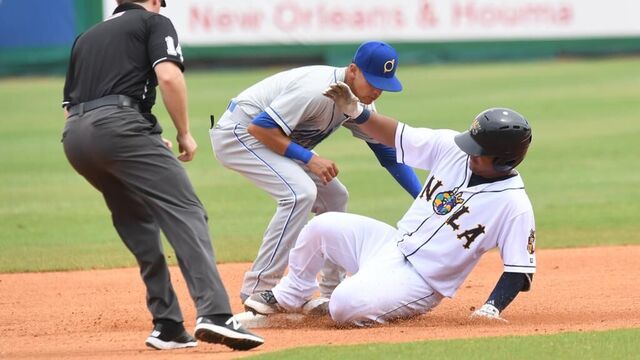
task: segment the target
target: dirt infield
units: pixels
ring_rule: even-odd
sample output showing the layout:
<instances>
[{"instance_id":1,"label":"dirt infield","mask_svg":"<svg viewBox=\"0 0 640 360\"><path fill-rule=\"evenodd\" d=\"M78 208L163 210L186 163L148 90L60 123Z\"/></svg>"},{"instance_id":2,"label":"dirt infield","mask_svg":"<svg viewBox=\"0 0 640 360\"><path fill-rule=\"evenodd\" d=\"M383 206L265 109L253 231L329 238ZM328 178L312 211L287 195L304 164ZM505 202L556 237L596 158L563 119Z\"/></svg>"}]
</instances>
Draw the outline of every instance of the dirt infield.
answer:
<instances>
[{"instance_id":1,"label":"dirt infield","mask_svg":"<svg viewBox=\"0 0 640 360\"><path fill-rule=\"evenodd\" d=\"M532 292L521 294L504 314L510 323L476 322L467 319L471 308L482 304L492 289L502 269L498 254L493 252L485 256L454 298L446 300L431 313L414 320L366 329L336 329L328 318L295 324L284 321L273 328L255 330L266 339L265 345L249 352L234 352L222 346L200 343L198 348L160 352L146 348L143 343L151 328L150 317L144 303L144 290L136 269L124 269L70 272L15 274L0 274L0 358L35 359L65 358L90 359L168 358L175 359L226 359L302 346L328 344L354 344L372 342L402 342L431 339L534 334L640 327L640 289L637 285L640 246L542 250L538 254L539 265ZM231 297L233 309L238 313L242 308L237 296L242 275L250 264L227 264L219 266ZM172 270L174 284L179 294L188 330L193 328L195 312L178 269Z\"/></svg>"}]
</instances>

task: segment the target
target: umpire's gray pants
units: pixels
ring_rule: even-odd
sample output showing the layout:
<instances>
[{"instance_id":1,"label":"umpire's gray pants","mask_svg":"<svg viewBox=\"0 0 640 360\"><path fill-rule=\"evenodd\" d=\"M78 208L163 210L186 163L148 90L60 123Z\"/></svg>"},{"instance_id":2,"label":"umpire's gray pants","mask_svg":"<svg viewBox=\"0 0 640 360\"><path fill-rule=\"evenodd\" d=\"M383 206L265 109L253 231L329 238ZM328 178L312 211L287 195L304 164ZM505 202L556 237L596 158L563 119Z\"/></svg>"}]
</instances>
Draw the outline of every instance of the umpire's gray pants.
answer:
<instances>
[{"instance_id":1,"label":"umpire's gray pants","mask_svg":"<svg viewBox=\"0 0 640 360\"><path fill-rule=\"evenodd\" d=\"M132 109L106 106L84 114L71 116L67 120L63 135L64 150L71 165L97 189L102 193L112 215L113 224L124 243L136 257L147 292L147 306L154 320L165 319L182 322L183 318L176 295L170 281L170 276L160 238L161 229L175 251L178 263L196 307L198 316L220 314L231 314L228 296L217 270L208 228L206 212L196 195L183 167L169 149L162 143L160 126L148 120Z\"/></svg>"}]
</instances>

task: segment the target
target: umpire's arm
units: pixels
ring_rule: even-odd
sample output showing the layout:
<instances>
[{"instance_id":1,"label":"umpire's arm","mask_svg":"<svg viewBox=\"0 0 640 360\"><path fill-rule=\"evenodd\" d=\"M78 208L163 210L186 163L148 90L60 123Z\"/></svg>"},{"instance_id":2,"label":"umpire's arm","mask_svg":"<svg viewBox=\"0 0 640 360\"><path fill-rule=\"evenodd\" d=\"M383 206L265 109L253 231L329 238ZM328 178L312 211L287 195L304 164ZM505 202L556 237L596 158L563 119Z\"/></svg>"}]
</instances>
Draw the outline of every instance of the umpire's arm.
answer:
<instances>
[{"instance_id":1,"label":"umpire's arm","mask_svg":"<svg viewBox=\"0 0 640 360\"><path fill-rule=\"evenodd\" d=\"M186 84L183 73L178 65L170 61L165 61L157 64L154 69L157 77L159 86L165 106L177 131L177 141L179 145L180 154L178 158L183 161L191 161L195 155L197 145L190 133L187 106L187 93Z\"/></svg>"}]
</instances>

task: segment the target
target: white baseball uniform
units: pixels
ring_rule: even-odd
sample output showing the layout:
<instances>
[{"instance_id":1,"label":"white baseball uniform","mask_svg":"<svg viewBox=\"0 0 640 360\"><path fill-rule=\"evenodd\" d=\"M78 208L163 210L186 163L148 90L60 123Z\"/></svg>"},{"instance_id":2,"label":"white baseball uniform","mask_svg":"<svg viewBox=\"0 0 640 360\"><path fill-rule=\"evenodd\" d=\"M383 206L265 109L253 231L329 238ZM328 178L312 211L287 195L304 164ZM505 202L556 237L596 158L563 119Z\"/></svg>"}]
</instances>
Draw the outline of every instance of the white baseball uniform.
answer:
<instances>
[{"instance_id":1,"label":"white baseball uniform","mask_svg":"<svg viewBox=\"0 0 640 360\"><path fill-rule=\"evenodd\" d=\"M430 174L421 193L395 228L373 219L351 214L327 213L313 219L303 230L290 256L289 272L272 291L281 306L294 311L311 297L317 286L315 277L325 257L353 274L335 289L328 305L334 321L361 324L411 316L424 313L437 305L442 297L452 297L484 252L499 247L505 272L535 273L536 263L532 241L535 225L532 207L519 174L509 178L472 186L468 185L472 174L469 167L469 156L457 147L454 141L455 131L415 128L399 123L396 133L397 160L416 168L430 170Z\"/></svg>"},{"instance_id":2,"label":"white baseball uniform","mask_svg":"<svg viewBox=\"0 0 640 360\"><path fill-rule=\"evenodd\" d=\"M278 73L259 82L245 90L233 99L219 121L210 132L213 149L218 160L226 167L241 173L257 186L271 195L277 202L277 209L264 235L262 245L250 271L246 273L241 291L242 298L263 290L268 290L277 284L286 269L289 253L293 247L301 229L306 224L310 212L318 214L330 211L346 211L348 191L336 177L326 185L301 162L280 155L272 151L247 132L247 128L254 118L264 110L293 141L310 150L341 126L349 128L355 136L371 143L378 143L362 133L354 122L337 109L333 101L323 96L322 92L332 83L345 80L346 68L323 66L306 66ZM324 292L329 294L340 280L337 270L325 269ZM372 104L369 109L376 110Z\"/></svg>"}]
</instances>

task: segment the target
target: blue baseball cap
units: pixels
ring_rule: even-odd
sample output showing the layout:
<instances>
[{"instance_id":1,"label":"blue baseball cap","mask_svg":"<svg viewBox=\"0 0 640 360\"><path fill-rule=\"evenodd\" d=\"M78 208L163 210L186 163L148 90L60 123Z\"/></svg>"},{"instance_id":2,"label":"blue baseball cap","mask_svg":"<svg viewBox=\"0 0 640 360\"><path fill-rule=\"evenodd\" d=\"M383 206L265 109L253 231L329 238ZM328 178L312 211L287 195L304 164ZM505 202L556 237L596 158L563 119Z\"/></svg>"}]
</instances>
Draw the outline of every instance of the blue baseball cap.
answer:
<instances>
[{"instance_id":1,"label":"blue baseball cap","mask_svg":"<svg viewBox=\"0 0 640 360\"><path fill-rule=\"evenodd\" d=\"M393 92L398 92L402 90L402 85L395 75L398 64L398 56L394 48L388 44L380 41L371 41L361 44L357 50L353 59L353 63L359 67L368 83L372 86L381 90Z\"/></svg>"}]
</instances>

